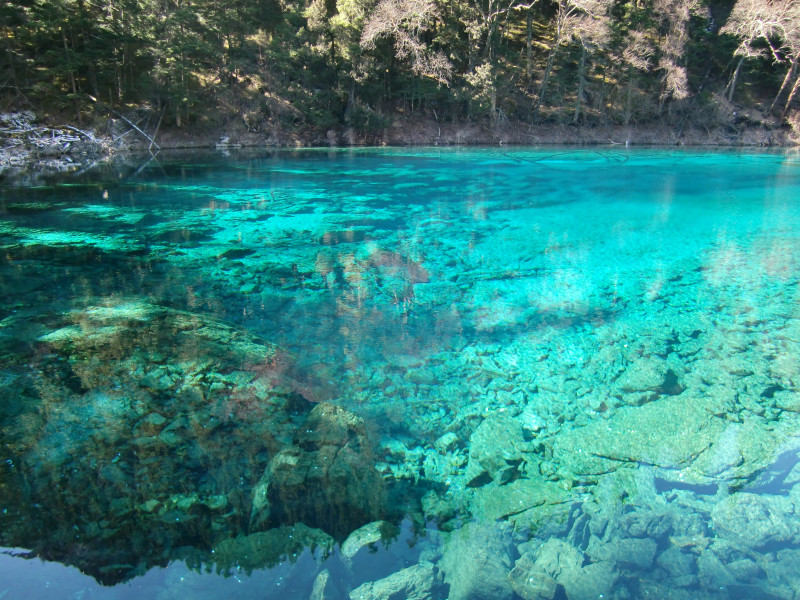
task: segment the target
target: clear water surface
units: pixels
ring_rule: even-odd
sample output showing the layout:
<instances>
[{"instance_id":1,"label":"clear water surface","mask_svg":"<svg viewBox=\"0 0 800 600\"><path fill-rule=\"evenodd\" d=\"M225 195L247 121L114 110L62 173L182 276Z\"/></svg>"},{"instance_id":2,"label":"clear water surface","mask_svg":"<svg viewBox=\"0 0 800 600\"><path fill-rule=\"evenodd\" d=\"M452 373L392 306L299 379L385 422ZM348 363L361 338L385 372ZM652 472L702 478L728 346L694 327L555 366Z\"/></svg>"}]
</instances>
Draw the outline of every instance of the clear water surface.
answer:
<instances>
[{"instance_id":1,"label":"clear water surface","mask_svg":"<svg viewBox=\"0 0 800 600\"><path fill-rule=\"evenodd\" d=\"M359 598L505 599L800 598L800 159L792 152L511 149L290 150L262 155L180 155L64 176L3 183L0 194L0 598Z\"/></svg>"}]
</instances>

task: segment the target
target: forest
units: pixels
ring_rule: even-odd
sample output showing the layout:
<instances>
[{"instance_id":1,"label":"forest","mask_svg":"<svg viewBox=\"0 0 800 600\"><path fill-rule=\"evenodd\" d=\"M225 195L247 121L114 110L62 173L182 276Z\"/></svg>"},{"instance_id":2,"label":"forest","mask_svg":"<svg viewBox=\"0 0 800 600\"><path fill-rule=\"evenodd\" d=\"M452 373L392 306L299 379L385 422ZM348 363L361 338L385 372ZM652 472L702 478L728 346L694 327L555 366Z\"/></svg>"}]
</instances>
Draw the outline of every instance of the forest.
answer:
<instances>
[{"instance_id":1,"label":"forest","mask_svg":"<svg viewBox=\"0 0 800 600\"><path fill-rule=\"evenodd\" d=\"M13 0L0 5L0 111L29 110L83 127L117 114L154 135L158 129L200 135L229 130L264 136L277 131L295 131L324 141L326 132L348 132L349 140L376 140L401 121L427 120L440 128L452 123L477 123L488 129L545 125L589 127L669 125L674 130L736 131L748 126L797 134L800 128L799 104L800 0L298 0Z\"/></svg>"}]
</instances>

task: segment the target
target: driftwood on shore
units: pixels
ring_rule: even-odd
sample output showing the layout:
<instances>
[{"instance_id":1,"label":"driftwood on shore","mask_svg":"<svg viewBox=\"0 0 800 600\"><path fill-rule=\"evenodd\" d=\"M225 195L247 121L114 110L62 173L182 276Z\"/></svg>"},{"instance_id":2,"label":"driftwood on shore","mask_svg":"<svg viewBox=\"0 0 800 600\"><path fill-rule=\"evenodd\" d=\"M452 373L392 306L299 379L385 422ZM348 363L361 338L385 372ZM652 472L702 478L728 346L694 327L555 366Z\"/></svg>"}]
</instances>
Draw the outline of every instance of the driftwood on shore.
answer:
<instances>
[{"instance_id":1,"label":"driftwood on shore","mask_svg":"<svg viewBox=\"0 0 800 600\"><path fill-rule=\"evenodd\" d=\"M76 158L92 158L106 155L109 150L107 142L89 131L85 131L70 125L48 126L38 124L34 114L27 111L0 114L0 170L10 167L21 167L36 161L46 161L49 166L62 170L70 167Z\"/></svg>"}]
</instances>

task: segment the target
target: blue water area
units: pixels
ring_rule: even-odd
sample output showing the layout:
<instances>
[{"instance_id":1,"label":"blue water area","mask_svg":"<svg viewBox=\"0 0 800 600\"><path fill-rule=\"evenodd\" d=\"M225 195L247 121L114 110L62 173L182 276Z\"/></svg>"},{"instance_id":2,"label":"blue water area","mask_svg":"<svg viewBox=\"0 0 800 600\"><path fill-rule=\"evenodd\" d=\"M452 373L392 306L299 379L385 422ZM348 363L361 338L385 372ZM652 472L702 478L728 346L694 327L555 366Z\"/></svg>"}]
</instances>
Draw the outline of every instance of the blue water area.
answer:
<instances>
[{"instance_id":1,"label":"blue water area","mask_svg":"<svg viewBox=\"0 0 800 600\"><path fill-rule=\"evenodd\" d=\"M0 598L188 598L516 600L800 598L800 158L792 151L777 152L610 149L377 149L175 154L67 174L8 177L0 184Z\"/></svg>"}]
</instances>

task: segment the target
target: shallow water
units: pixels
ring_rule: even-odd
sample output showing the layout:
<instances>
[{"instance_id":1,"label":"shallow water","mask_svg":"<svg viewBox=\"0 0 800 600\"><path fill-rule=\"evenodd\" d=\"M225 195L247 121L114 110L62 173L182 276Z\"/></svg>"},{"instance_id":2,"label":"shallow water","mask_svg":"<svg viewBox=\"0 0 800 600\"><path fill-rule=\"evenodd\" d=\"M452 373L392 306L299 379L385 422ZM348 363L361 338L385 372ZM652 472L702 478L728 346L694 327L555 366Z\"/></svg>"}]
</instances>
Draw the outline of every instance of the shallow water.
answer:
<instances>
[{"instance_id":1,"label":"shallow water","mask_svg":"<svg viewBox=\"0 0 800 600\"><path fill-rule=\"evenodd\" d=\"M250 155L186 154L0 188L0 547L0 598L26 598L410 598L800 598L800 303L800 159L793 153L612 150L319 150Z\"/></svg>"}]
</instances>

